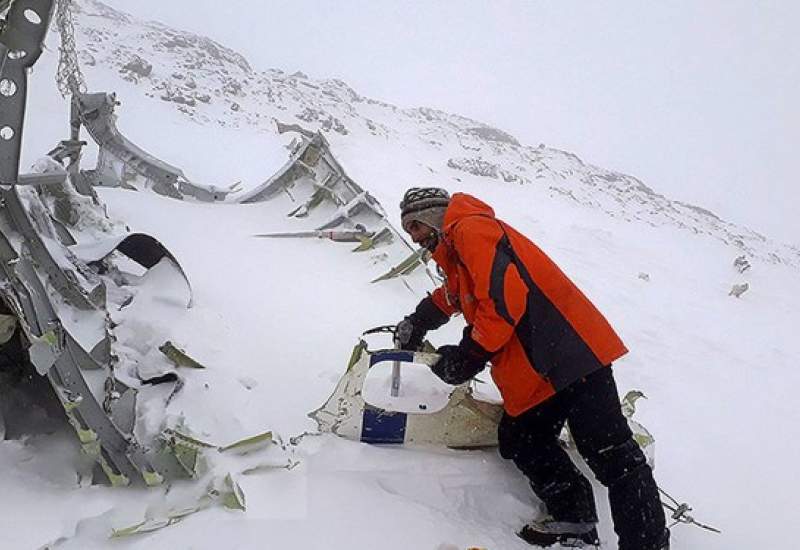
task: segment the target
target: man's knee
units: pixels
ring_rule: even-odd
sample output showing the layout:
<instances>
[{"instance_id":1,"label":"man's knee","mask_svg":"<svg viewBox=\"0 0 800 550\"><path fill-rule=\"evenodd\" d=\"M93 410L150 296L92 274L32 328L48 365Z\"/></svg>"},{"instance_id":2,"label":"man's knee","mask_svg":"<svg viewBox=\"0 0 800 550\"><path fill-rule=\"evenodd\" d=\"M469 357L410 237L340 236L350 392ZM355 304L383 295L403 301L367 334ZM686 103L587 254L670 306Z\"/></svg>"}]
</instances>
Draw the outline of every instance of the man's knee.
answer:
<instances>
[{"instance_id":1,"label":"man's knee","mask_svg":"<svg viewBox=\"0 0 800 550\"><path fill-rule=\"evenodd\" d=\"M628 438L620 444L585 453L584 458L600 482L607 487L613 484L643 467L647 467L646 458L639 446L632 438Z\"/></svg>"}]
</instances>

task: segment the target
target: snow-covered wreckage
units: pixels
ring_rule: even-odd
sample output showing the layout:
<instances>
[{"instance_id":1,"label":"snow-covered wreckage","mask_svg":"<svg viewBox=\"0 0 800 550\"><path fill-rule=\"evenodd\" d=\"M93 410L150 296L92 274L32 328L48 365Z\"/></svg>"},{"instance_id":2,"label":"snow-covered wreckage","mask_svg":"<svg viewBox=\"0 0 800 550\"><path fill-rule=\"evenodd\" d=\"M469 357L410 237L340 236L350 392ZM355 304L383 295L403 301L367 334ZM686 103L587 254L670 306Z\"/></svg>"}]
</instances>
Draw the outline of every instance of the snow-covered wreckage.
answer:
<instances>
[{"instance_id":1,"label":"snow-covered wreckage","mask_svg":"<svg viewBox=\"0 0 800 550\"><path fill-rule=\"evenodd\" d=\"M137 428L137 404L143 385L167 384L172 388L161 404L162 411L182 388L182 378L175 370L123 380L120 371L131 371L114 349L120 344L115 317L135 300L152 292L172 292L185 307L191 307L192 293L187 275L167 248L152 236L128 231L123 223L110 219L94 187L103 186L157 193L177 200L237 203L265 202L285 193L295 206L287 213L289 222L303 220L303 231L257 235L261 237L311 237L356 243L353 253L379 249L391 268L372 282L396 278L423 268L435 283L439 279L426 267L427 255L413 248L389 221L380 203L346 173L323 134L300 131L285 165L263 183L237 198L234 189L191 183L179 169L146 152L117 130L114 93L85 93L75 72L67 85L71 96L70 135L33 166L31 173L19 174L22 128L24 123L27 70L37 61L55 4L53 0L14 0L8 3L7 24L0 35L2 59L0 106L0 330L0 389L3 393L2 426L12 435L29 428L31 416L63 416L74 430L83 450L95 460L94 480L122 486L132 484L158 485L168 479L202 476L202 454L210 449L223 450L271 441L269 431L222 448L196 439L187 427L160 423L157 431ZM368 369L385 361L432 365L437 355L393 350L370 351L360 339L343 376L328 401L310 414L321 431L369 443L416 444L469 448L495 445L502 404L477 397L470 382L455 388L442 409L409 413L393 411L366 402L362 391ZM97 166L81 169L83 126L99 148ZM204 367L167 341L158 349L177 366ZM644 428L632 423L642 445L648 449L653 441ZM228 480L228 495L238 495L234 481Z\"/></svg>"}]
</instances>

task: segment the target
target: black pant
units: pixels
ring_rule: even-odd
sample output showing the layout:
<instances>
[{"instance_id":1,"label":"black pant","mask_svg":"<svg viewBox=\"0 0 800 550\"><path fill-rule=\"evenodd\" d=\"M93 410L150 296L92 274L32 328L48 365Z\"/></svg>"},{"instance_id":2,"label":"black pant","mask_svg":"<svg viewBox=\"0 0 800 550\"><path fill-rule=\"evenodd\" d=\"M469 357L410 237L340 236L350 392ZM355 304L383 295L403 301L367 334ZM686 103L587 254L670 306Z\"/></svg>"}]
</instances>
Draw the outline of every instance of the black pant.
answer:
<instances>
[{"instance_id":1,"label":"black pant","mask_svg":"<svg viewBox=\"0 0 800 550\"><path fill-rule=\"evenodd\" d=\"M566 420L578 450L598 479L608 490L611 512L620 550L657 550L665 545L668 534L656 484L642 451L633 439L631 431L622 413L611 367L600 369L562 390L546 401L516 417L505 414L500 423L498 433L501 457L512 460L530 481L533 491L546 504L549 514L558 522L597 522L597 515L591 484L576 467L558 441L558 436Z\"/></svg>"}]
</instances>

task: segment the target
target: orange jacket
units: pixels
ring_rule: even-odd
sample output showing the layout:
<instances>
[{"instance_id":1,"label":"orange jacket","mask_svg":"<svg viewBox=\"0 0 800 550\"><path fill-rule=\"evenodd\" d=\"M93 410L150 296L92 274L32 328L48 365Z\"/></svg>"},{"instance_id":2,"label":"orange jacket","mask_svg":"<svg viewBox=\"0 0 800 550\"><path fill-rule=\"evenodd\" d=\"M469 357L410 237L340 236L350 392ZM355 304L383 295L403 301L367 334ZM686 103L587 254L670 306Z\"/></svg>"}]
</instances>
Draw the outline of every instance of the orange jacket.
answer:
<instances>
[{"instance_id":1,"label":"orange jacket","mask_svg":"<svg viewBox=\"0 0 800 550\"><path fill-rule=\"evenodd\" d=\"M526 237L495 217L493 209L472 195L455 193L445 214L442 239L432 256L445 274L445 283L433 292L433 302L448 315L461 311L472 330L472 338L486 350L493 353L491 374L503 397L505 410L512 416L516 416L545 400L564 387L624 355L628 351L606 319L551 259Z\"/></svg>"}]
</instances>

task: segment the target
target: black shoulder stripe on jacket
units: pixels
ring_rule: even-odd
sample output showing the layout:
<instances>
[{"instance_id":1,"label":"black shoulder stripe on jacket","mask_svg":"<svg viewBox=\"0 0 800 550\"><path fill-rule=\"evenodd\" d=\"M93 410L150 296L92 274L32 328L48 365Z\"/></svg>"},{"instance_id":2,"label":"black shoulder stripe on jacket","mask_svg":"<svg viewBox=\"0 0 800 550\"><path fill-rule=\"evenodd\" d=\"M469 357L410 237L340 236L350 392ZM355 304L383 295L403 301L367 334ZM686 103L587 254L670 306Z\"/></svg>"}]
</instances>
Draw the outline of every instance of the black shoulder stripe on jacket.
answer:
<instances>
[{"instance_id":1,"label":"black shoulder stripe on jacket","mask_svg":"<svg viewBox=\"0 0 800 550\"><path fill-rule=\"evenodd\" d=\"M491 269L489 294L494 304L497 314L513 327L516 324L508 309L505 299L504 285L505 273L512 261L507 249L507 238L505 234L497 244Z\"/></svg>"},{"instance_id":2,"label":"black shoulder stripe on jacket","mask_svg":"<svg viewBox=\"0 0 800 550\"><path fill-rule=\"evenodd\" d=\"M603 366L584 340L580 336L569 321L542 291L532 278L525 265L518 259L507 235L505 233L497 248L504 247L504 256L513 262L528 290L526 309L515 330L529 362L538 373L550 382L557 391L586 375Z\"/></svg>"}]
</instances>

